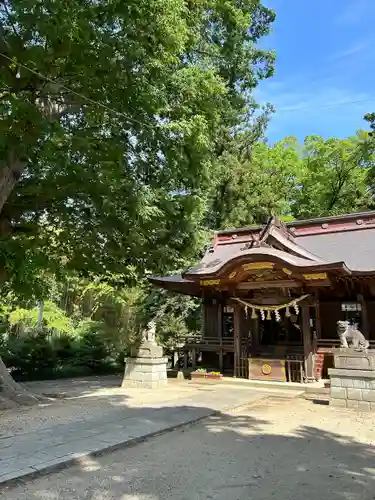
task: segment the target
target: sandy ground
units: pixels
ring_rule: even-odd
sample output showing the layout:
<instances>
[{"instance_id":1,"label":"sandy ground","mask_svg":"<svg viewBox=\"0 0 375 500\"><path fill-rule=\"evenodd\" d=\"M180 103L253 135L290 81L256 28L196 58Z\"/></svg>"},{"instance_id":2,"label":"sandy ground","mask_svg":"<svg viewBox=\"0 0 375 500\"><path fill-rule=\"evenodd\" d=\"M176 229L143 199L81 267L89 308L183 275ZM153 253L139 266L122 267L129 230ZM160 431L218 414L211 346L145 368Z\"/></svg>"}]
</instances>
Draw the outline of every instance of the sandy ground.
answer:
<instances>
[{"instance_id":1,"label":"sandy ground","mask_svg":"<svg viewBox=\"0 0 375 500\"><path fill-rule=\"evenodd\" d=\"M42 393L55 396L48 401L35 406L26 406L9 410L0 410L0 438L44 428L51 424L55 425L81 421L93 420L100 416L113 413L113 409L121 407L128 408L147 406L161 402L165 403L188 397L197 391L197 385L183 381L171 380L166 388L158 390L137 389L129 388L121 388L121 377L93 377L53 381L27 383L23 384L34 393Z\"/></svg>"},{"instance_id":2,"label":"sandy ground","mask_svg":"<svg viewBox=\"0 0 375 500\"><path fill-rule=\"evenodd\" d=\"M168 384L165 388L157 389L121 388L122 377L110 376L103 376L49 381L42 381L26 383L22 385L35 394L46 394L50 396L49 400L38 405L7 410L0 410L0 438L28 432L45 428L51 425L66 424L75 422L93 420L104 415L110 416L115 408L138 408L155 404L170 403L186 397L194 396L197 392L224 387L224 382L213 384L196 383L192 381L169 379ZM237 384L235 390L251 390L243 384ZM260 386L259 390L266 392L266 388ZM276 392L282 392L282 388Z\"/></svg>"},{"instance_id":3,"label":"sandy ground","mask_svg":"<svg viewBox=\"0 0 375 500\"><path fill-rule=\"evenodd\" d=\"M80 465L33 481L0 494L0 500L200 500L206 499L225 500L302 500L375 500L375 419L372 413L336 409L301 399L285 400L272 398L247 409L211 418L193 426L154 438L145 443L84 462Z\"/></svg>"}]
</instances>

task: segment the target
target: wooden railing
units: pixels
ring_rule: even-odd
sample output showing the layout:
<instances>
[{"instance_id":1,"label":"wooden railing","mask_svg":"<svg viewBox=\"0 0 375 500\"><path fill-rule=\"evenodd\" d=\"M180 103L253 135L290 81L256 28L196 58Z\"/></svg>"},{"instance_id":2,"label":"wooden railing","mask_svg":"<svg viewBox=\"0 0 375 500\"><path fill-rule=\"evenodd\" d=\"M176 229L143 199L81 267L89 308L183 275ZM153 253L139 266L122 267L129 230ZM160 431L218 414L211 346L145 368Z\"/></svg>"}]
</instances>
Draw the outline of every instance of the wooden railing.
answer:
<instances>
[{"instance_id":1,"label":"wooden railing","mask_svg":"<svg viewBox=\"0 0 375 500\"><path fill-rule=\"evenodd\" d=\"M328 350L330 349L339 348L340 346L340 340L338 339L318 339L317 341L317 345L318 349ZM371 340L370 342L370 346L373 350L375 347L375 341Z\"/></svg>"},{"instance_id":2,"label":"wooden railing","mask_svg":"<svg viewBox=\"0 0 375 500\"><path fill-rule=\"evenodd\" d=\"M185 347L206 348L222 348L223 350L227 349L230 350L234 350L234 339L230 337L221 337L223 338L215 337L187 337L185 343ZM244 343L243 339L241 343L242 344Z\"/></svg>"},{"instance_id":3,"label":"wooden railing","mask_svg":"<svg viewBox=\"0 0 375 500\"><path fill-rule=\"evenodd\" d=\"M190 336L185 339L185 348L204 348L209 349L209 348L234 350L234 341L233 337L212 337ZM328 351L340 347L340 339L317 339L317 348ZM296 346L288 345L290 351L294 350L293 349L294 346L297 351L297 347L302 349L302 346ZM375 349L375 341L370 341L370 347ZM241 339L241 345L245 345L247 341L245 339Z\"/></svg>"},{"instance_id":4,"label":"wooden railing","mask_svg":"<svg viewBox=\"0 0 375 500\"><path fill-rule=\"evenodd\" d=\"M318 339L317 341L317 345L318 349L322 349L327 350L340 347L340 340L338 339Z\"/></svg>"}]
</instances>

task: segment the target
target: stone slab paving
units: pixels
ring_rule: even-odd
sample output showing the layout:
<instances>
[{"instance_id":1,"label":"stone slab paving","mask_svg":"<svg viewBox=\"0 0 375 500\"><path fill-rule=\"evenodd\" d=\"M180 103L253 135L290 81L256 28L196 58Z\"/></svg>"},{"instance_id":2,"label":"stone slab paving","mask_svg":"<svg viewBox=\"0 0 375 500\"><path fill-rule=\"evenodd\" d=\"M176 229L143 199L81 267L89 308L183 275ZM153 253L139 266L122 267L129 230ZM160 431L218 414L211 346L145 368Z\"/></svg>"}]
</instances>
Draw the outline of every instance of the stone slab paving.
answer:
<instances>
[{"instance_id":1,"label":"stone slab paving","mask_svg":"<svg viewBox=\"0 0 375 500\"><path fill-rule=\"evenodd\" d=\"M70 420L63 424L60 420L47 420L44 425L22 432L16 432L12 435L6 434L0 438L0 488L17 481L53 471L79 462L86 457L93 456L139 442L147 438L205 418L219 412L258 401L269 395L267 391L245 388L226 387L221 384L192 391L188 395L182 391L182 398L167 401L161 395L158 402L152 397L150 403L144 402L137 405L133 402L132 407L122 406L113 406L104 411L90 415L86 419Z\"/></svg>"},{"instance_id":2,"label":"stone slab paving","mask_svg":"<svg viewBox=\"0 0 375 500\"><path fill-rule=\"evenodd\" d=\"M158 436L130 448L124 448L108 454L83 460L75 466L0 490L0 500L297 500L374 500L375 482L375 424L371 413L314 404L301 398L290 400L270 397L244 408L207 418L195 425Z\"/></svg>"}]
</instances>

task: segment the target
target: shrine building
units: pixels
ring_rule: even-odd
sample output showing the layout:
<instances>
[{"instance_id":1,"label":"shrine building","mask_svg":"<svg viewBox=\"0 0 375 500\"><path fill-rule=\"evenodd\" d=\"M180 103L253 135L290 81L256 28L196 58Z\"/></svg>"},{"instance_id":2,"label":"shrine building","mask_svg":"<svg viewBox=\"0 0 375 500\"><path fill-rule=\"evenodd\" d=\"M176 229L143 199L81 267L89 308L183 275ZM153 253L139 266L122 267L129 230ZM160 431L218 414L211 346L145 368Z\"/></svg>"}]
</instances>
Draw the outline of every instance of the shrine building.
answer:
<instances>
[{"instance_id":1,"label":"shrine building","mask_svg":"<svg viewBox=\"0 0 375 500\"><path fill-rule=\"evenodd\" d=\"M218 231L210 247L198 265L177 276L149 278L153 284L170 291L202 298L202 336L188 339L182 350L191 356L193 368L199 363L228 375L257 380L307 382L326 377L327 369L332 366L332 350L340 345L337 333L337 320L347 320L356 323L363 334L370 342L372 348L375 344L375 211L284 223L274 216L263 226Z\"/></svg>"}]
</instances>

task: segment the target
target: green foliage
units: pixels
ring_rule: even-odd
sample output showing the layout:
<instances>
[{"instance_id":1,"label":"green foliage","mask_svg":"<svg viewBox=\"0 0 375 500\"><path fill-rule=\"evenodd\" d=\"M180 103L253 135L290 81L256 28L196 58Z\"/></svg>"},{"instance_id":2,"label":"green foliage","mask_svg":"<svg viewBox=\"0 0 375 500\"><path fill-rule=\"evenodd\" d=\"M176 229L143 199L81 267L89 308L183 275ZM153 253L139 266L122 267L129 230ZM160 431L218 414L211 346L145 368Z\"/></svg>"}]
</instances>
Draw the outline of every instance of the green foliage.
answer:
<instances>
[{"instance_id":1,"label":"green foliage","mask_svg":"<svg viewBox=\"0 0 375 500\"><path fill-rule=\"evenodd\" d=\"M0 334L0 354L17 379L54 378L55 377L104 373L122 370L123 359L131 344L138 338L141 319L138 309L138 302L142 294L142 290L129 288L122 290L96 279L90 282L68 275L64 286L56 283L51 292L60 290L60 294L54 295L55 300L66 309L62 309L55 303L47 299L44 303L42 327L38 330L37 325L40 307L28 308L12 308L10 304L3 308L6 313L3 317L3 328ZM10 299L9 295L2 300Z\"/></svg>"},{"instance_id":2,"label":"green foliage","mask_svg":"<svg viewBox=\"0 0 375 500\"><path fill-rule=\"evenodd\" d=\"M150 319L156 320L158 339L166 349L175 347L189 334L200 331L200 301L149 289L147 275L179 272L196 261L213 230L263 223L271 214L279 215L284 221L372 208L375 182L374 137L364 131L344 140L308 136L302 145L292 136L270 146L265 140L265 131L274 109L269 104L260 109L251 94L260 81L273 75L275 53L258 48L259 39L268 34L276 15L258 0L130 0L124 3L111 0L34 3L27 0L4 1L0 14L1 29L0 46L0 264L1 294L0 353L21 379L82 373L98 373L118 367L131 346L139 342L141 331ZM38 331L39 300L44 300L43 323ZM365 116L374 131L374 113Z\"/></svg>"},{"instance_id":3,"label":"green foliage","mask_svg":"<svg viewBox=\"0 0 375 500\"><path fill-rule=\"evenodd\" d=\"M73 325L71 319L54 303L48 300L44 302L43 313L43 320L42 324L44 328L49 330L53 329L63 333L72 333L73 329ZM8 316L9 325L12 327L17 327L18 332L26 328L37 329L39 311L40 311L39 307L36 307L32 309L18 308L11 311Z\"/></svg>"},{"instance_id":4,"label":"green foliage","mask_svg":"<svg viewBox=\"0 0 375 500\"><path fill-rule=\"evenodd\" d=\"M122 366L119 362L119 356L111 356L110 348L92 323L85 325L81 324L74 335L51 333L45 330L27 330L22 336L13 335L3 336L0 345L0 354L3 360L10 370L13 377L19 380L28 380L69 376L108 373L122 370Z\"/></svg>"},{"instance_id":5,"label":"green foliage","mask_svg":"<svg viewBox=\"0 0 375 500\"><path fill-rule=\"evenodd\" d=\"M86 278L90 272L107 276L119 272L126 276L128 284L137 285L147 272L164 273L183 266L195 256L206 234L202 222L206 212L207 190L215 173L215 159L231 140L234 129L252 128L256 107L250 94L261 79L270 77L273 71L274 54L256 47L259 39L268 33L275 15L257 0L145 0L80 2L76 0L68 3L52 0L42 6L26 0L6 1L0 13L2 28L0 48L3 55L0 66L0 156L3 160L0 176L0 265L5 271L5 278L12 290L25 294L27 289L43 298L47 285L41 280L35 281L39 269L63 274L66 268L78 270ZM9 197L1 187L6 181L7 168L23 176Z\"/></svg>"},{"instance_id":6,"label":"green foliage","mask_svg":"<svg viewBox=\"0 0 375 500\"><path fill-rule=\"evenodd\" d=\"M201 325L200 310L200 301L192 297L170 293L153 288L145 299L142 305L141 313L146 322L152 319L156 322L158 342L167 349L172 349L183 343L185 338L190 335L199 333Z\"/></svg>"},{"instance_id":7,"label":"green foliage","mask_svg":"<svg viewBox=\"0 0 375 500\"><path fill-rule=\"evenodd\" d=\"M299 144L296 138L290 137L271 146L263 142L256 143L249 152L244 153L241 148L236 152L222 154L220 166L217 182L213 185L208 221L213 230L264 223L270 215L278 215L285 221L301 218L339 214L368 209L373 206L373 185L375 157L370 145L368 132L359 131L356 136L345 139L329 139L313 136L306 137L303 145Z\"/></svg>"},{"instance_id":8,"label":"green foliage","mask_svg":"<svg viewBox=\"0 0 375 500\"><path fill-rule=\"evenodd\" d=\"M220 162L221 172L213 192L211 208L209 213L210 223L214 229L222 229L230 227L241 227L253 224L263 223L272 214L284 216L291 216L291 203L294 190L298 182L298 176L301 165L301 160L296 139L288 138L272 146L260 142L254 145L251 151L251 155L241 153L223 155Z\"/></svg>"},{"instance_id":9,"label":"green foliage","mask_svg":"<svg viewBox=\"0 0 375 500\"><path fill-rule=\"evenodd\" d=\"M295 193L295 202L293 206L293 214L297 217L309 217L329 215L337 215L350 212L365 210L371 206L372 200L368 182L369 174L374 164L374 157L368 154L367 148L365 147L368 137L366 133L360 131L357 136L346 139L331 139L325 140L321 137L311 136L305 139L303 151L303 160L299 174L299 182L300 186Z\"/></svg>"},{"instance_id":10,"label":"green foliage","mask_svg":"<svg viewBox=\"0 0 375 500\"><path fill-rule=\"evenodd\" d=\"M365 115L364 118L369 124L371 129L374 131L375 131L375 113L369 113Z\"/></svg>"},{"instance_id":11,"label":"green foliage","mask_svg":"<svg viewBox=\"0 0 375 500\"><path fill-rule=\"evenodd\" d=\"M30 380L38 378L48 378L56 370L58 359L55 352L44 331L40 331L31 336L15 337L10 337L7 342L2 345L2 350L1 355L4 362L11 371L11 374L18 379L25 379Z\"/></svg>"}]
</instances>

